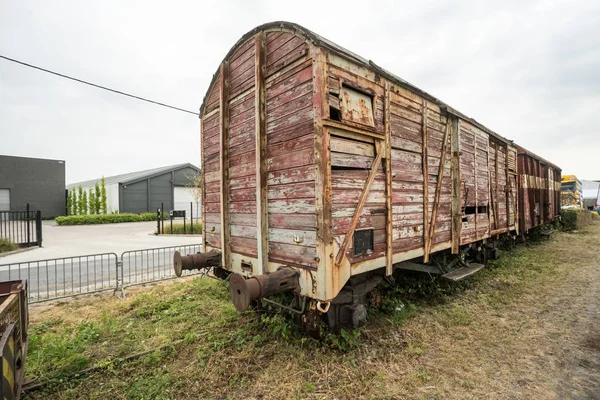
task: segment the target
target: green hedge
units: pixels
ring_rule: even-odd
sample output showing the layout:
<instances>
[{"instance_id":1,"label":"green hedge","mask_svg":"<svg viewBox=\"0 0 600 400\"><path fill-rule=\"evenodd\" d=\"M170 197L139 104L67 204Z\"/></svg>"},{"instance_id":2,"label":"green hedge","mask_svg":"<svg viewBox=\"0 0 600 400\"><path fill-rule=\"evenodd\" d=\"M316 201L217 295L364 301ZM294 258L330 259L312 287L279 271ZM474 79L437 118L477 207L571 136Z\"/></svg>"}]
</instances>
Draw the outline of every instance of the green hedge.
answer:
<instances>
[{"instance_id":1,"label":"green hedge","mask_svg":"<svg viewBox=\"0 0 600 400\"><path fill-rule=\"evenodd\" d=\"M135 214L131 213L113 214L82 215L65 216L57 217L55 220L58 225L76 225L99 224L119 223L128 222L133 222L152 221L156 220L156 213L148 212L149 213Z\"/></svg>"},{"instance_id":2,"label":"green hedge","mask_svg":"<svg viewBox=\"0 0 600 400\"><path fill-rule=\"evenodd\" d=\"M172 231L171 228L170 222L165 222L164 227L162 234L184 234L184 227L183 223L179 223L173 224ZM193 222L193 232L190 232L190 225L187 221L185 227L186 229L185 234L202 234L202 222ZM156 228L155 231L156 234Z\"/></svg>"}]
</instances>

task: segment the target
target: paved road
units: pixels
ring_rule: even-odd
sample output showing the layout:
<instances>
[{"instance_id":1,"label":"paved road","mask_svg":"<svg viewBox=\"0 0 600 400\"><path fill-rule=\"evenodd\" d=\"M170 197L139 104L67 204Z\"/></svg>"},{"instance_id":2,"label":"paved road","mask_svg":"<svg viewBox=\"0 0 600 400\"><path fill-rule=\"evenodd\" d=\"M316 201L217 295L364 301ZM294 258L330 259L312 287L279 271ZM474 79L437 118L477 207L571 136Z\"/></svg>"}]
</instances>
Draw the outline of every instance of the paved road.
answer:
<instances>
[{"instance_id":1,"label":"paved road","mask_svg":"<svg viewBox=\"0 0 600 400\"><path fill-rule=\"evenodd\" d=\"M51 221L46 221L43 227L43 247L3 257L0 257L0 280L24 278L29 280L30 294L36 297L56 297L72 293L77 293L115 287L117 274L116 261L121 258L122 253L127 252L123 258L123 278L125 282L136 283L153 280L172 275L172 265L173 249L145 251L143 250L174 246L187 246L182 249L185 253L199 251L200 236L156 236L152 234L155 223L151 222L80 226L57 226ZM94 256L87 255L102 254Z\"/></svg>"},{"instance_id":2,"label":"paved road","mask_svg":"<svg viewBox=\"0 0 600 400\"><path fill-rule=\"evenodd\" d=\"M4 257L0 257L0 265L10 263L80 255L95 254L110 252L121 253L125 251L188 244L200 244L202 239L198 236L170 236L165 235L157 236L152 234L156 226L156 222L146 222L76 226L58 226L52 221L43 221L43 247Z\"/></svg>"}]
</instances>

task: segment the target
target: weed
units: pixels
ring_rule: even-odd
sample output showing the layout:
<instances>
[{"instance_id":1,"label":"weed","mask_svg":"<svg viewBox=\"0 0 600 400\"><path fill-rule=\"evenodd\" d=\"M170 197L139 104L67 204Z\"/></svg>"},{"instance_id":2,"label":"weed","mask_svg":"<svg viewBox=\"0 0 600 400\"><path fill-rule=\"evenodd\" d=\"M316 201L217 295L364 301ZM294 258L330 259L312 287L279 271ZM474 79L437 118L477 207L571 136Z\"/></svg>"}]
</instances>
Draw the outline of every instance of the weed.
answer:
<instances>
[{"instance_id":1,"label":"weed","mask_svg":"<svg viewBox=\"0 0 600 400\"><path fill-rule=\"evenodd\" d=\"M20 247L8 239L4 238L0 238L0 253L6 252L13 251L19 248Z\"/></svg>"},{"instance_id":2,"label":"weed","mask_svg":"<svg viewBox=\"0 0 600 400\"><path fill-rule=\"evenodd\" d=\"M339 334L328 333L325 337L325 342L332 348L344 352L351 350L357 347L361 344L360 337L360 330L355 330L349 331L342 329Z\"/></svg>"}]
</instances>

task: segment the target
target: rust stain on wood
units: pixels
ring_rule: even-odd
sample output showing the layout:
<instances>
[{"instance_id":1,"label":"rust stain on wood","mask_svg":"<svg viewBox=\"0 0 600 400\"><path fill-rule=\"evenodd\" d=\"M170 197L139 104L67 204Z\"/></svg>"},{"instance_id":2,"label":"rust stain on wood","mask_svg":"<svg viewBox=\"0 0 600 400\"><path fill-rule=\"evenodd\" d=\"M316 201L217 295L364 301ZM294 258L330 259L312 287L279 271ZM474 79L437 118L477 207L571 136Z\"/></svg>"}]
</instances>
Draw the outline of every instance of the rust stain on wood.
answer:
<instances>
[{"instance_id":1,"label":"rust stain on wood","mask_svg":"<svg viewBox=\"0 0 600 400\"><path fill-rule=\"evenodd\" d=\"M385 114L384 118L385 134L385 150L386 162L385 166L386 180L385 186L386 190L386 275L391 276L393 273L393 218L392 195L393 197L392 176L391 149L392 145L390 121L390 84L386 80L385 87L385 99L384 110Z\"/></svg>"},{"instance_id":2,"label":"rust stain on wood","mask_svg":"<svg viewBox=\"0 0 600 400\"><path fill-rule=\"evenodd\" d=\"M257 254L258 262L252 273L258 275L263 273L263 268L267 266L269 255L269 238L268 197L267 180L268 176L267 167L267 145L266 122L266 90L265 86L266 68L266 36L264 32L259 32L255 39L255 58L254 62L255 72L255 137L256 193L257 211L256 215L257 237Z\"/></svg>"}]
</instances>

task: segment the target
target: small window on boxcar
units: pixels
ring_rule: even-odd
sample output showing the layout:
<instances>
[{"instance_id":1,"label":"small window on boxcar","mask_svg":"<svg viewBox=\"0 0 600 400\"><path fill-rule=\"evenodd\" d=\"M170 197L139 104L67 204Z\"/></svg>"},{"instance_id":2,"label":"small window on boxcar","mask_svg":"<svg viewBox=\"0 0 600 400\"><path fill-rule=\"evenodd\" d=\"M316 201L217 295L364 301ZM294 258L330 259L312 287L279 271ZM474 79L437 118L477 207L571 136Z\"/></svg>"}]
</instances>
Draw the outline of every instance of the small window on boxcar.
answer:
<instances>
[{"instance_id":1,"label":"small window on boxcar","mask_svg":"<svg viewBox=\"0 0 600 400\"><path fill-rule=\"evenodd\" d=\"M476 214L477 207L473 206L465 206L464 209L463 214L466 215Z\"/></svg>"},{"instance_id":2,"label":"small window on boxcar","mask_svg":"<svg viewBox=\"0 0 600 400\"><path fill-rule=\"evenodd\" d=\"M353 249L354 247L354 256L359 256L371 254L374 250L374 233L373 229L356 230L353 237L354 241Z\"/></svg>"},{"instance_id":3,"label":"small window on boxcar","mask_svg":"<svg viewBox=\"0 0 600 400\"><path fill-rule=\"evenodd\" d=\"M340 90L339 101L342 120L359 123L365 125L374 126L373 100L373 96L366 94L345 86L342 86Z\"/></svg>"}]
</instances>

